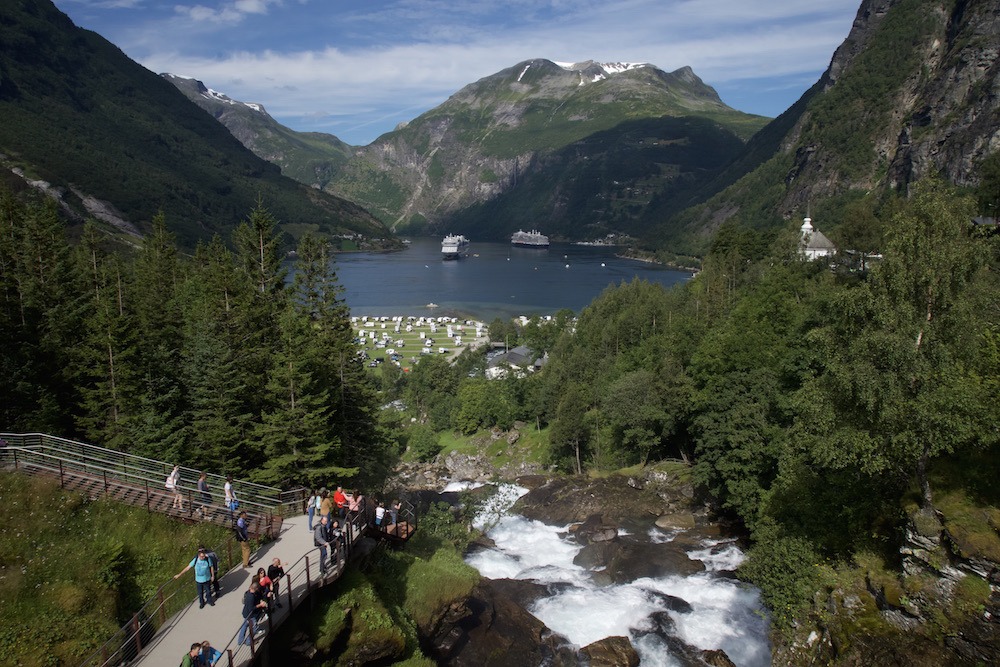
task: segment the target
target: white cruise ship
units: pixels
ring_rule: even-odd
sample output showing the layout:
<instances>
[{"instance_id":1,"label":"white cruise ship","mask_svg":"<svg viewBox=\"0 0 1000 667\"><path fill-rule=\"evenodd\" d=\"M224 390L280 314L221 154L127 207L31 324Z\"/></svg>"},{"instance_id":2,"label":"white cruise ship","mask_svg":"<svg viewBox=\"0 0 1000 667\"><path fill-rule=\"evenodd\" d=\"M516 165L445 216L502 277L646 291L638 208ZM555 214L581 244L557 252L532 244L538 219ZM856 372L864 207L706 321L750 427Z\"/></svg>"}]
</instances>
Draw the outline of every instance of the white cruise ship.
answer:
<instances>
[{"instance_id":1,"label":"white cruise ship","mask_svg":"<svg viewBox=\"0 0 1000 667\"><path fill-rule=\"evenodd\" d=\"M449 234L442 240L442 255L443 259L457 259L462 256L467 255L470 243L468 239L462 235L453 235Z\"/></svg>"},{"instance_id":2,"label":"white cruise ship","mask_svg":"<svg viewBox=\"0 0 1000 667\"><path fill-rule=\"evenodd\" d=\"M512 235L511 240L512 245L525 247L546 248L550 246L549 238L536 230L526 232L519 230Z\"/></svg>"}]
</instances>

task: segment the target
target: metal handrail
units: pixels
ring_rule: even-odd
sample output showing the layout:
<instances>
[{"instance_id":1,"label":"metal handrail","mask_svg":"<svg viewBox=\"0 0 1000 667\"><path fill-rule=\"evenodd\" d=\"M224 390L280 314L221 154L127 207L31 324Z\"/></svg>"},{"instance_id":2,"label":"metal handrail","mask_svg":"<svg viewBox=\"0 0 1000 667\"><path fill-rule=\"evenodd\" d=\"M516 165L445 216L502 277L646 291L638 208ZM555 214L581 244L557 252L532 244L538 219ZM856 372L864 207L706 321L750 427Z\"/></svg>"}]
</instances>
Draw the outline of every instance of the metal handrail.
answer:
<instances>
[{"instance_id":1,"label":"metal handrail","mask_svg":"<svg viewBox=\"0 0 1000 667\"><path fill-rule=\"evenodd\" d=\"M282 615L283 619L302 603L314 589L336 580L342 575L351 554L354 542L360 537L359 533L352 538L339 540L336 550L336 565L333 571L321 576L319 570L319 547L315 548L307 552L285 570L285 575L278 595L287 599L287 611ZM250 644L238 644L238 638L243 622L238 623L236 630L221 652L223 656L217 664L226 667L241 667L252 663L260 649L258 645L272 635L275 625L273 612L267 617L265 638L259 639L248 632Z\"/></svg>"},{"instance_id":2,"label":"metal handrail","mask_svg":"<svg viewBox=\"0 0 1000 667\"><path fill-rule=\"evenodd\" d=\"M140 483L132 488L142 488L149 496L162 497L173 497L173 492L159 489L162 480L102 466L89 464L40 451L33 447L7 446L0 448L0 456L5 452L15 452L14 461L15 466L22 462L55 472L72 472L76 471L91 475L102 473L105 477L105 485L107 489L109 480L121 484ZM288 503L281 505L267 504L252 500L239 499L241 509L252 507L260 509L259 516L274 514L274 507L283 507ZM192 516L195 506L201 506L200 494L195 488L187 487L189 493L186 497L190 509L187 514ZM32 460L34 458L54 461L67 465L46 467ZM19 461L16 455L17 451L28 455ZM208 505L216 509L228 509L221 505Z\"/></svg>"},{"instance_id":3,"label":"metal handrail","mask_svg":"<svg viewBox=\"0 0 1000 667\"><path fill-rule=\"evenodd\" d=\"M149 641L172 616L191 602L186 596L181 597L182 589L190 587L190 581L171 579L159 587L126 624L82 662L78 667L107 667L126 663L137 657ZM219 557L220 569L228 572L241 563L233 547L233 540L228 538L224 544L213 549Z\"/></svg>"},{"instance_id":4,"label":"metal handrail","mask_svg":"<svg viewBox=\"0 0 1000 667\"><path fill-rule=\"evenodd\" d=\"M123 465L129 460L133 467L144 469L159 475L168 475L173 468L173 464L125 452L104 448L89 444L41 433L0 433L0 438L9 441L36 442L40 445L56 449L56 443L78 451L82 457L85 450L89 452L88 457L95 459L103 457L109 462L113 460L121 460ZM281 489L242 480L233 480L238 499L242 495L257 496L280 502L283 493ZM208 479L222 486L226 480L226 476L205 471ZM180 465L180 470L196 480L203 471Z\"/></svg>"}]
</instances>

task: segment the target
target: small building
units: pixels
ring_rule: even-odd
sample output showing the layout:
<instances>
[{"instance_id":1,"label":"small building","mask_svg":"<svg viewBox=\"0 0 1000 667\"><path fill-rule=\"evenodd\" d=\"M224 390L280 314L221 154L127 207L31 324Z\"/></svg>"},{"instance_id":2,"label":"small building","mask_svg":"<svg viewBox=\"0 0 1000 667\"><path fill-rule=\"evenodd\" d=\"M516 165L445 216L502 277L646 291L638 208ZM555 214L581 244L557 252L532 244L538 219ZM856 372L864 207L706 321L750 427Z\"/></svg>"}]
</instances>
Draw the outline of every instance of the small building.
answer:
<instances>
[{"instance_id":1,"label":"small building","mask_svg":"<svg viewBox=\"0 0 1000 667\"><path fill-rule=\"evenodd\" d=\"M836 246L821 232L815 229L812 225L812 219L806 216L801 227L801 235L799 245L799 253L809 261L825 257L831 257L836 254L837 250Z\"/></svg>"},{"instance_id":2,"label":"small building","mask_svg":"<svg viewBox=\"0 0 1000 667\"><path fill-rule=\"evenodd\" d=\"M485 374L488 379L498 379L506 376L508 372L512 372L519 377L523 377L526 372L533 372L542 368L548 360L547 353L538 358L536 353L525 345L513 348L508 352L495 356L488 362Z\"/></svg>"}]
</instances>

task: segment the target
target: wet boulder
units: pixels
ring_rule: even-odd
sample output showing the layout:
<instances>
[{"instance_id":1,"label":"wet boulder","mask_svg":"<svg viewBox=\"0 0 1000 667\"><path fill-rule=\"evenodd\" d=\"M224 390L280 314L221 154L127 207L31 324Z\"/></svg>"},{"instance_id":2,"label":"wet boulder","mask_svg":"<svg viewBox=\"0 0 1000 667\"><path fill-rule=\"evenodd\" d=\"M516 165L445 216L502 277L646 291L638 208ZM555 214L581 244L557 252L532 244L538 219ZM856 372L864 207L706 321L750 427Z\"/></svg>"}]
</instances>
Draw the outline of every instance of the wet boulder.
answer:
<instances>
[{"instance_id":1,"label":"wet boulder","mask_svg":"<svg viewBox=\"0 0 1000 667\"><path fill-rule=\"evenodd\" d=\"M580 656L588 659L591 667L637 667L640 662L638 654L627 637L615 636L602 639L586 646L580 650Z\"/></svg>"}]
</instances>

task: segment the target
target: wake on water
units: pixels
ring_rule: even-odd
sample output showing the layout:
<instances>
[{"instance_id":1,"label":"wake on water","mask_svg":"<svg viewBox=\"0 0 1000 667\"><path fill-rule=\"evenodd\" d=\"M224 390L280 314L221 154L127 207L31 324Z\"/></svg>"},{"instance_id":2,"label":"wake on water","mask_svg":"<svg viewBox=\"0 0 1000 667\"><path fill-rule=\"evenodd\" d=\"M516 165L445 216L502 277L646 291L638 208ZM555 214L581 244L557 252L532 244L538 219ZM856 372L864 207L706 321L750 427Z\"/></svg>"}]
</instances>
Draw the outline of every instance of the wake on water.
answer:
<instances>
[{"instance_id":1,"label":"wake on water","mask_svg":"<svg viewBox=\"0 0 1000 667\"><path fill-rule=\"evenodd\" d=\"M643 578L627 583L601 586L591 580L591 571L572 562L583 546L565 538L568 527L556 527L505 512L528 489L503 484L477 518L476 526L485 530L497 547L474 552L465 559L485 577L531 580L548 585L557 592L536 602L527 610L579 648L609 636L628 636L639 653L643 667L680 666L663 635L667 634L701 650L722 649L739 667L763 667L770 664L770 649L767 639L768 622L757 589L719 574L736 569L744 557L737 546L725 540L704 540L700 549L687 552L689 557L703 562L707 571L692 575ZM644 536L631 535L630 539L646 538L653 544L667 544L678 535L653 528ZM671 599L682 598L691 608L678 611ZM664 613L670 620L664 624Z\"/></svg>"}]
</instances>

